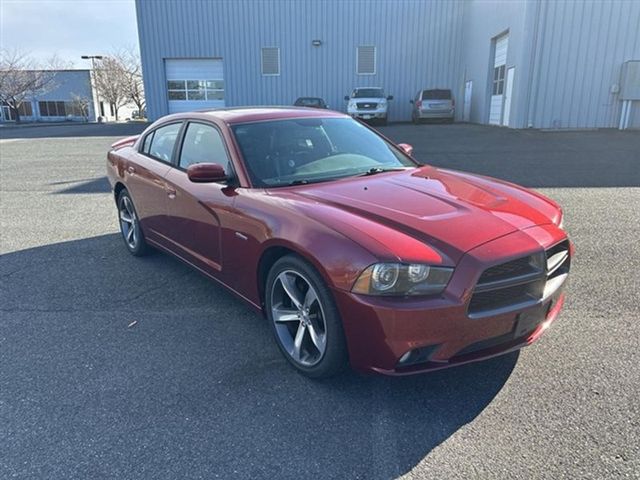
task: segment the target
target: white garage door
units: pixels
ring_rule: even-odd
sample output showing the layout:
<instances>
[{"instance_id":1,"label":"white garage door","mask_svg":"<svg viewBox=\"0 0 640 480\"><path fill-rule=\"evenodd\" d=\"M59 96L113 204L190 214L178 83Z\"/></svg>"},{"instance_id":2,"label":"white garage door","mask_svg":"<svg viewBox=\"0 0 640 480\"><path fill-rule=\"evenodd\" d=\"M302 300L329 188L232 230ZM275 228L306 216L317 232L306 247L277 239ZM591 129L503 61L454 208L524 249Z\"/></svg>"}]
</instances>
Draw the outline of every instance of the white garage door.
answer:
<instances>
[{"instance_id":1,"label":"white garage door","mask_svg":"<svg viewBox=\"0 0 640 480\"><path fill-rule=\"evenodd\" d=\"M175 113L210 108L225 107L223 65L222 59L166 59L165 64L169 113Z\"/></svg>"},{"instance_id":2,"label":"white garage door","mask_svg":"<svg viewBox=\"0 0 640 480\"><path fill-rule=\"evenodd\" d=\"M502 110L504 98L505 82L505 74L508 45L508 33L496 39L495 46L493 80L490 108L489 124L500 125L502 122Z\"/></svg>"}]
</instances>

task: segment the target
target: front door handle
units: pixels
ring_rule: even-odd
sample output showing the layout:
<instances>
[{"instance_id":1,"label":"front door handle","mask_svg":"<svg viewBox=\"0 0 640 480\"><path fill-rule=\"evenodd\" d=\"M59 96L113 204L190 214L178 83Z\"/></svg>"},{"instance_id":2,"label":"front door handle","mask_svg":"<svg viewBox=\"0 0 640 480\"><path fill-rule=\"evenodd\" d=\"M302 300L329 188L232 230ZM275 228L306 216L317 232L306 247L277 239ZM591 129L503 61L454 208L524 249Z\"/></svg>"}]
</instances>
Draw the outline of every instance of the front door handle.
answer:
<instances>
[{"instance_id":1,"label":"front door handle","mask_svg":"<svg viewBox=\"0 0 640 480\"><path fill-rule=\"evenodd\" d=\"M135 172L135 168L132 166L130 166L127 168L127 172L130 174L134 174Z\"/></svg>"}]
</instances>

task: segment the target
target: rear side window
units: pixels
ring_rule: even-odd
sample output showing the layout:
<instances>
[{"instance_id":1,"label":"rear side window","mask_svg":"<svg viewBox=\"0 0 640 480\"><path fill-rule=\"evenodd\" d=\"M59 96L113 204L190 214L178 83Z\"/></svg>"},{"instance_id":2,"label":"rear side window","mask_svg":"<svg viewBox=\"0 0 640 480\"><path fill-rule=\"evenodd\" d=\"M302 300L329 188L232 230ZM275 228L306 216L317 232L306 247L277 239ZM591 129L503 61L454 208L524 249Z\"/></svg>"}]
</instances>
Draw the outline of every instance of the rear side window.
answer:
<instances>
[{"instance_id":1,"label":"rear side window","mask_svg":"<svg viewBox=\"0 0 640 480\"><path fill-rule=\"evenodd\" d=\"M176 123L161 127L156 129L150 142L149 155L160 160L167 162L171 162L174 147L182 124L180 123Z\"/></svg>"},{"instance_id":2,"label":"rear side window","mask_svg":"<svg viewBox=\"0 0 640 480\"><path fill-rule=\"evenodd\" d=\"M424 100L451 100L451 90L434 89L436 90L427 90L423 91L422 98Z\"/></svg>"},{"instance_id":3,"label":"rear side window","mask_svg":"<svg viewBox=\"0 0 640 480\"><path fill-rule=\"evenodd\" d=\"M180 167L186 169L189 165L197 163L219 163L228 173L228 167L229 161L223 139L217 129L210 125L198 123L190 123L187 128L182 146L179 163Z\"/></svg>"}]
</instances>

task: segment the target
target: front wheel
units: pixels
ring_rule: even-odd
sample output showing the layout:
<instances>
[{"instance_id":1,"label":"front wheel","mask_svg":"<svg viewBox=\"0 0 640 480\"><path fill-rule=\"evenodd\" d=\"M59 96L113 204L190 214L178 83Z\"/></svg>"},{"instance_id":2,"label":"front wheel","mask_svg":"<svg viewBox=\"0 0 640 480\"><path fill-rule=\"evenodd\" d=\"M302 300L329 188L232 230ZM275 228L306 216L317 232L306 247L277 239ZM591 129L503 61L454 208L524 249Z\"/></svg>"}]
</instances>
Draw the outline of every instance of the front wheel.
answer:
<instances>
[{"instance_id":1,"label":"front wheel","mask_svg":"<svg viewBox=\"0 0 640 480\"><path fill-rule=\"evenodd\" d=\"M145 240L133 202L127 189L121 191L118 197L117 202L119 222L121 232L125 245L130 253L135 256L141 256L145 255L149 252L149 248Z\"/></svg>"},{"instance_id":2,"label":"front wheel","mask_svg":"<svg viewBox=\"0 0 640 480\"><path fill-rule=\"evenodd\" d=\"M304 375L314 378L326 378L334 375L344 368L347 363L347 353L341 319L331 293L322 278L312 266L297 256L287 255L276 262L269 272L265 293L265 307L278 347L291 365Z\"/></svg>"}]
</instances>

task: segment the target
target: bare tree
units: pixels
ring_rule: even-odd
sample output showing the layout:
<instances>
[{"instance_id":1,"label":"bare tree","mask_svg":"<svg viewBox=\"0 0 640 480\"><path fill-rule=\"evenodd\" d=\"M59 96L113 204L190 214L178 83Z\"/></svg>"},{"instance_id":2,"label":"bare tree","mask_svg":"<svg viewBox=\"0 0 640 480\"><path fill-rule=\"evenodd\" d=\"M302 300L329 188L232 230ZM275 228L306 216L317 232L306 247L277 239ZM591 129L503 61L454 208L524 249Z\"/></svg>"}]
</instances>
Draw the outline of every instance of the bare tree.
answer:
<instances>
[{"instance_id":1,"label":"bare tree","mask_svg":"<svg viewBox=\"0 0 640 480\"><path fill-rule=\"evenodd\" d=\"M96 63L96 67L94 71L94 82L98 93L100 97L113 106L116 120L118 120L118 113L119 109L131 101L129 92L130 88L130 76L123 61L115 56L106 56Z\"/></svg>"},{"instance_id":2,"label":"bare tree","mask_svg":"<svg viewBox=\"0 0 640 480\"><path fill-rule=\"evenodd\" d=\"M25 100L36 95L41 95L56 87L55 82L56 70L61 67L61 63L55 56L44 65L38 64L28 55L18 50L10 50L2 49L0 53L0 102L7 104L13 113L16 122L20 123L20 114L19 109Z\"/></svg>"},{"instance_id":3,"label":"bare tree","mask_svg":"<svg viewBox=\"0 0 640 480\"><path fill-rule=\"evenodd\" d=\"M91 100L85 95L80 95L73 93L71 95L72 101L71 101L73 108L73 114L79 116L83 117L84 121L87 122L89 118L89 108Z\"/></svg>"},{"instance_id":4,"label":"bare tree","mask_svg":"<svg viewBox=\"0 0 640 480\"><path fill-rule=\"evenodd\" d=\"M139 55L136 49L130 48L119 53L118 55L126 69L129 77L128 91L128 95L131 100L136 106L140 115L141 115L146 105L141 64Z\"/></svg>"}]
</instances>

